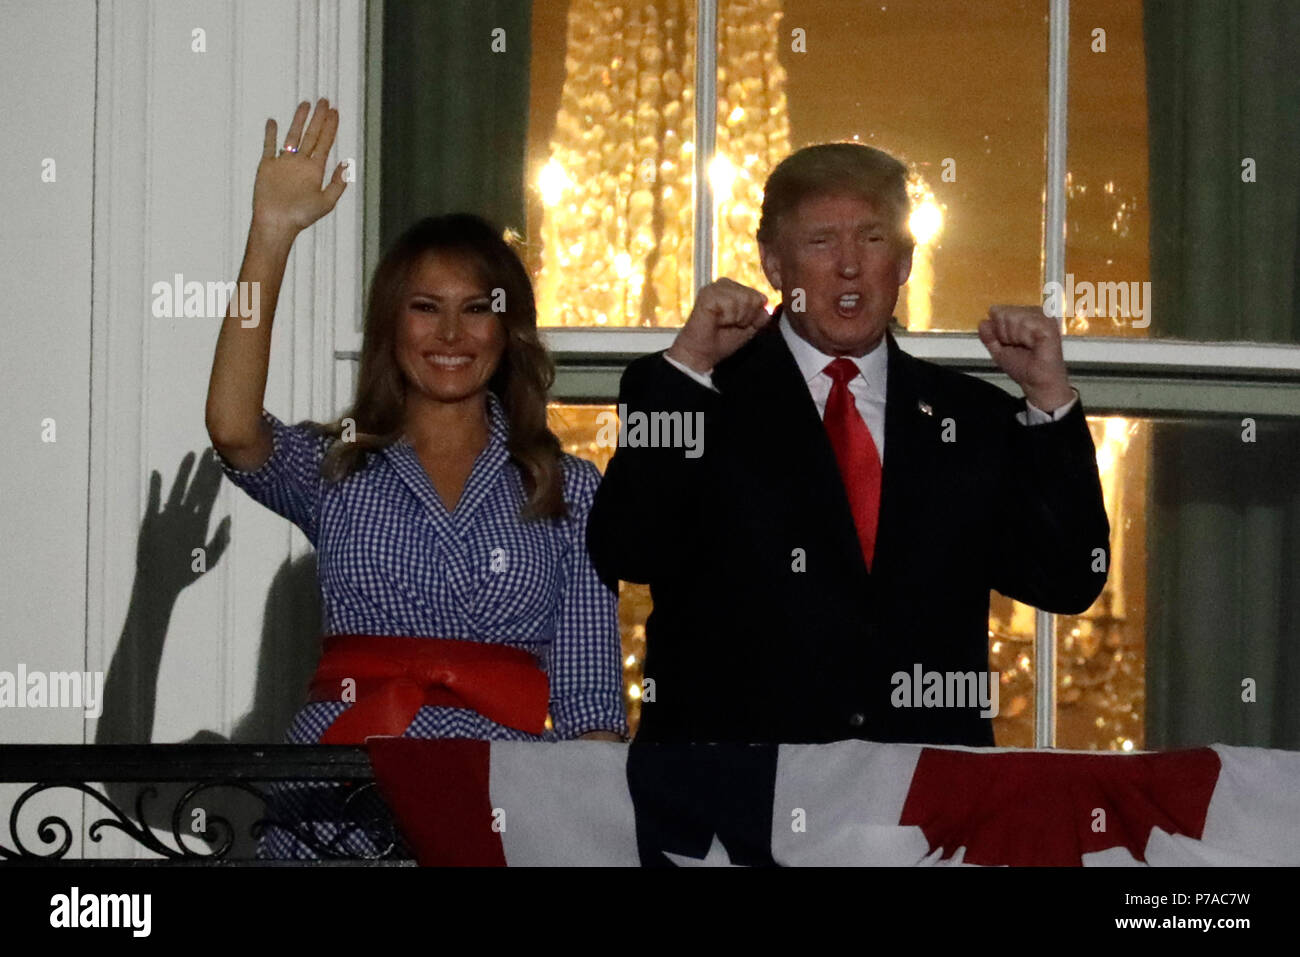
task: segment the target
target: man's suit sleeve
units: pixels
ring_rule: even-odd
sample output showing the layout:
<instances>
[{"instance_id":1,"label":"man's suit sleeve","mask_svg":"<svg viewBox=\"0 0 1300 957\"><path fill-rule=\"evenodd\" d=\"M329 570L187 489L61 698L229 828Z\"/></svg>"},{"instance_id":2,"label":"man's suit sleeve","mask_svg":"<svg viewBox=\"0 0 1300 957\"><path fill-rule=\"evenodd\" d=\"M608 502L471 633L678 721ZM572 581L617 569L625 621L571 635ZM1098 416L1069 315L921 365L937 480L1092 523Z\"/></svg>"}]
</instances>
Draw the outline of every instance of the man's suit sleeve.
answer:
<instances>
[{"instance_id":1,"label":"man's suit sleeve","mask_svg":"<svg viewBox=\"0 0 1300 957\"><path fill-rule=\"evenodd\" d=\"M708 455L720 395L675 368L658 353L640 358L629 365L622 378L619 397L620 413L626 411L625 426L635 414L674 413L703 416L703 455L688 459L686 449L620 446L610 462L594 502L588 522L588 547L593 563L603 580L613 585L618 579L642 583L658 579L680 563L680 550L691 547L689 537L698 526L692 516L700 498L698 486Z\"/></svg>"},{"instance_id":2,"label":"man's suit sleeve","mask_svg":"<svg viewBox=\"0 0 1300 957\"><path fill-rule=\"evenodd\" d=\"M1008 427L1008 455L1002 491L998 498L993 587L1004 595L1056 614L1080 614L1098 598L1105 584L1110 559L1109 528L1096 461L1095 449L1080 401L1057 422L1028 426L1013 421Z\"/></svg>"}]
</instances>

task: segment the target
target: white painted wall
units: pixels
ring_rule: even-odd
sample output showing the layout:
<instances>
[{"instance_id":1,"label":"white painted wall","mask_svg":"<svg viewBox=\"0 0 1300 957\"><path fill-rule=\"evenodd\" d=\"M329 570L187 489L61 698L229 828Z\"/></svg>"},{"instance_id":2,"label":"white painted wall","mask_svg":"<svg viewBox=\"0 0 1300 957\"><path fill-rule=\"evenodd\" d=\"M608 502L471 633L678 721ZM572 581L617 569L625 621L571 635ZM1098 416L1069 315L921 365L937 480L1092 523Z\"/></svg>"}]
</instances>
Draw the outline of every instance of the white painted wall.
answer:
<instances>
[{"instance_id":1,"label":"white painted wall","mask_svg":"<svg viewBox=\"0 0 1300 957\"><path fill-rule=\"evenodd\" d=\"M273 678L262 690L282 698L295 662L258 663L264 637L312 625L311 548L299 531L222 480L206 529L175 530L176 561L189 566L189 545L204 545L230 515L230 547L205 575L184 589L165 623L158 576L137 578L137 545L148 502L150 470L161 473L164 503L186 455L208 448L202 413L219 318L162 319L151 316L152 286L177 274L202 282L235 279L242 254L265 118L273 115L284 132L296 102L325 94L342 112L333 162L351 156L358 174L333 214L298 238L276 318L266 407L285 421L331 418L348 399L334 353L360 347L365 0L16 0L6 3L0 49L5 95L0 101L0 268L4 320L0 370L6 413L0 423L7 454L0 483L0 669L108 670L136 595L134 641L165 626L152 741L184 741L205 731L246 740L273 740L274 715L247 722L259 673ZM93 742L96 725L72 711L0 709L0 744ZM297 583L263 621L276 572L297 560ZM57 423L57 443L41 442L41 422L50 417ZM41 160L56 160L57 182L41 183ZM195 30L203 31L204 52L195 51Z\"/></svg>"}]
</instances>

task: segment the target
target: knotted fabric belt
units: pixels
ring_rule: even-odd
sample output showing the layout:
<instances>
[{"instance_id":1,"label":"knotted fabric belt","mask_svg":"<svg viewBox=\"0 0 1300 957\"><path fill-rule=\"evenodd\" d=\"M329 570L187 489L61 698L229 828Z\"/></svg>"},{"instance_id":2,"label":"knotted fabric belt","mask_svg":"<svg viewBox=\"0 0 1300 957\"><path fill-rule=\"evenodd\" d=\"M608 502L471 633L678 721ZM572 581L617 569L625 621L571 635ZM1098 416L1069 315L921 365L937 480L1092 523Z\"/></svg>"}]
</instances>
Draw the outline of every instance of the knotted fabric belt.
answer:
<instances>
[{"instance_id":1,"label":"knotted fabric belt","mask_svg":"<svg viewBox=\"0 0 1300 957\"><path fill-rule=\"evenodd\" d=\"M395 636L337 635L326 637L323 654L310 686L309 701L355 701L332 722L319 741L323 744L361 744L370 735L402 735L423 705L468 708L500 724L539 736L544 731L549 701L549 682L533 655L522 649L473 641Z\"/></svg>"}]
</instances>

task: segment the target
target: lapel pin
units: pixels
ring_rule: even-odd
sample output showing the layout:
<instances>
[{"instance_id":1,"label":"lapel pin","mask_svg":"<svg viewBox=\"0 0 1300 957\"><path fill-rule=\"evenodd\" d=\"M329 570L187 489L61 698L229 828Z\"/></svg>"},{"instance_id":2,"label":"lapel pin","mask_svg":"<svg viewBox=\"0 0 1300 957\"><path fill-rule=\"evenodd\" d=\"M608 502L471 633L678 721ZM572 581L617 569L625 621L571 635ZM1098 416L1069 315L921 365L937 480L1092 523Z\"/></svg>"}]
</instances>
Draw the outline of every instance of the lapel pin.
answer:
<instances>
[{"instance_id":1,"label":"lapel pin","mask_svg":"<svg viewBox=\"0 0 1300 957\"><path fill-rule=\"evenodd\" d=\"M920 412L928 416L932 416L933 412L932 408L928 403L923 400L918 400L918 408Z\"/></svg>"}]
</instances>

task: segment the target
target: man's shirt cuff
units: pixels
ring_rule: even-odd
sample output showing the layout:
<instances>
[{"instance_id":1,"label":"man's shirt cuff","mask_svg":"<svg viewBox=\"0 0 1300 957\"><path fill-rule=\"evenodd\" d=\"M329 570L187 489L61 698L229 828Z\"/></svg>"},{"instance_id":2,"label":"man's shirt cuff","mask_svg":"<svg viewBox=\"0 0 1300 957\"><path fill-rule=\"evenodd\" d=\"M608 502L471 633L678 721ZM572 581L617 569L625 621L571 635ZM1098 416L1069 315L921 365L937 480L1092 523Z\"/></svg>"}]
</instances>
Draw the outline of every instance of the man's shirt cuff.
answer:
<instances>
[{"instance_id":1,"label":"man's shirt cuff","mask_svg":"<svg viewBox=\"0 0 1300 957\"><path fill-rule=\"evenodd\" d=\"M700 384L716 392L719 391L713 383L711 376L711 371L703 373L694 370L664 353L663 356L665 360L673 366L681 371Z\"/></svg>"},{"instance_id":2,"label":"man's shirt cuff","mask_svg":"<svg viewBox=\"0 0 1300 957\"><path fill-rule=\"evenodd\" d=\"M1040 410L1026 399L1026 410L1017 414L1017 419L1021 424L1033 426L1058 421L1070 412L1080 399L1078 390L1073 388L1074 396L1069 402L1050 413Z\"/></svg>"}]
</instances>

